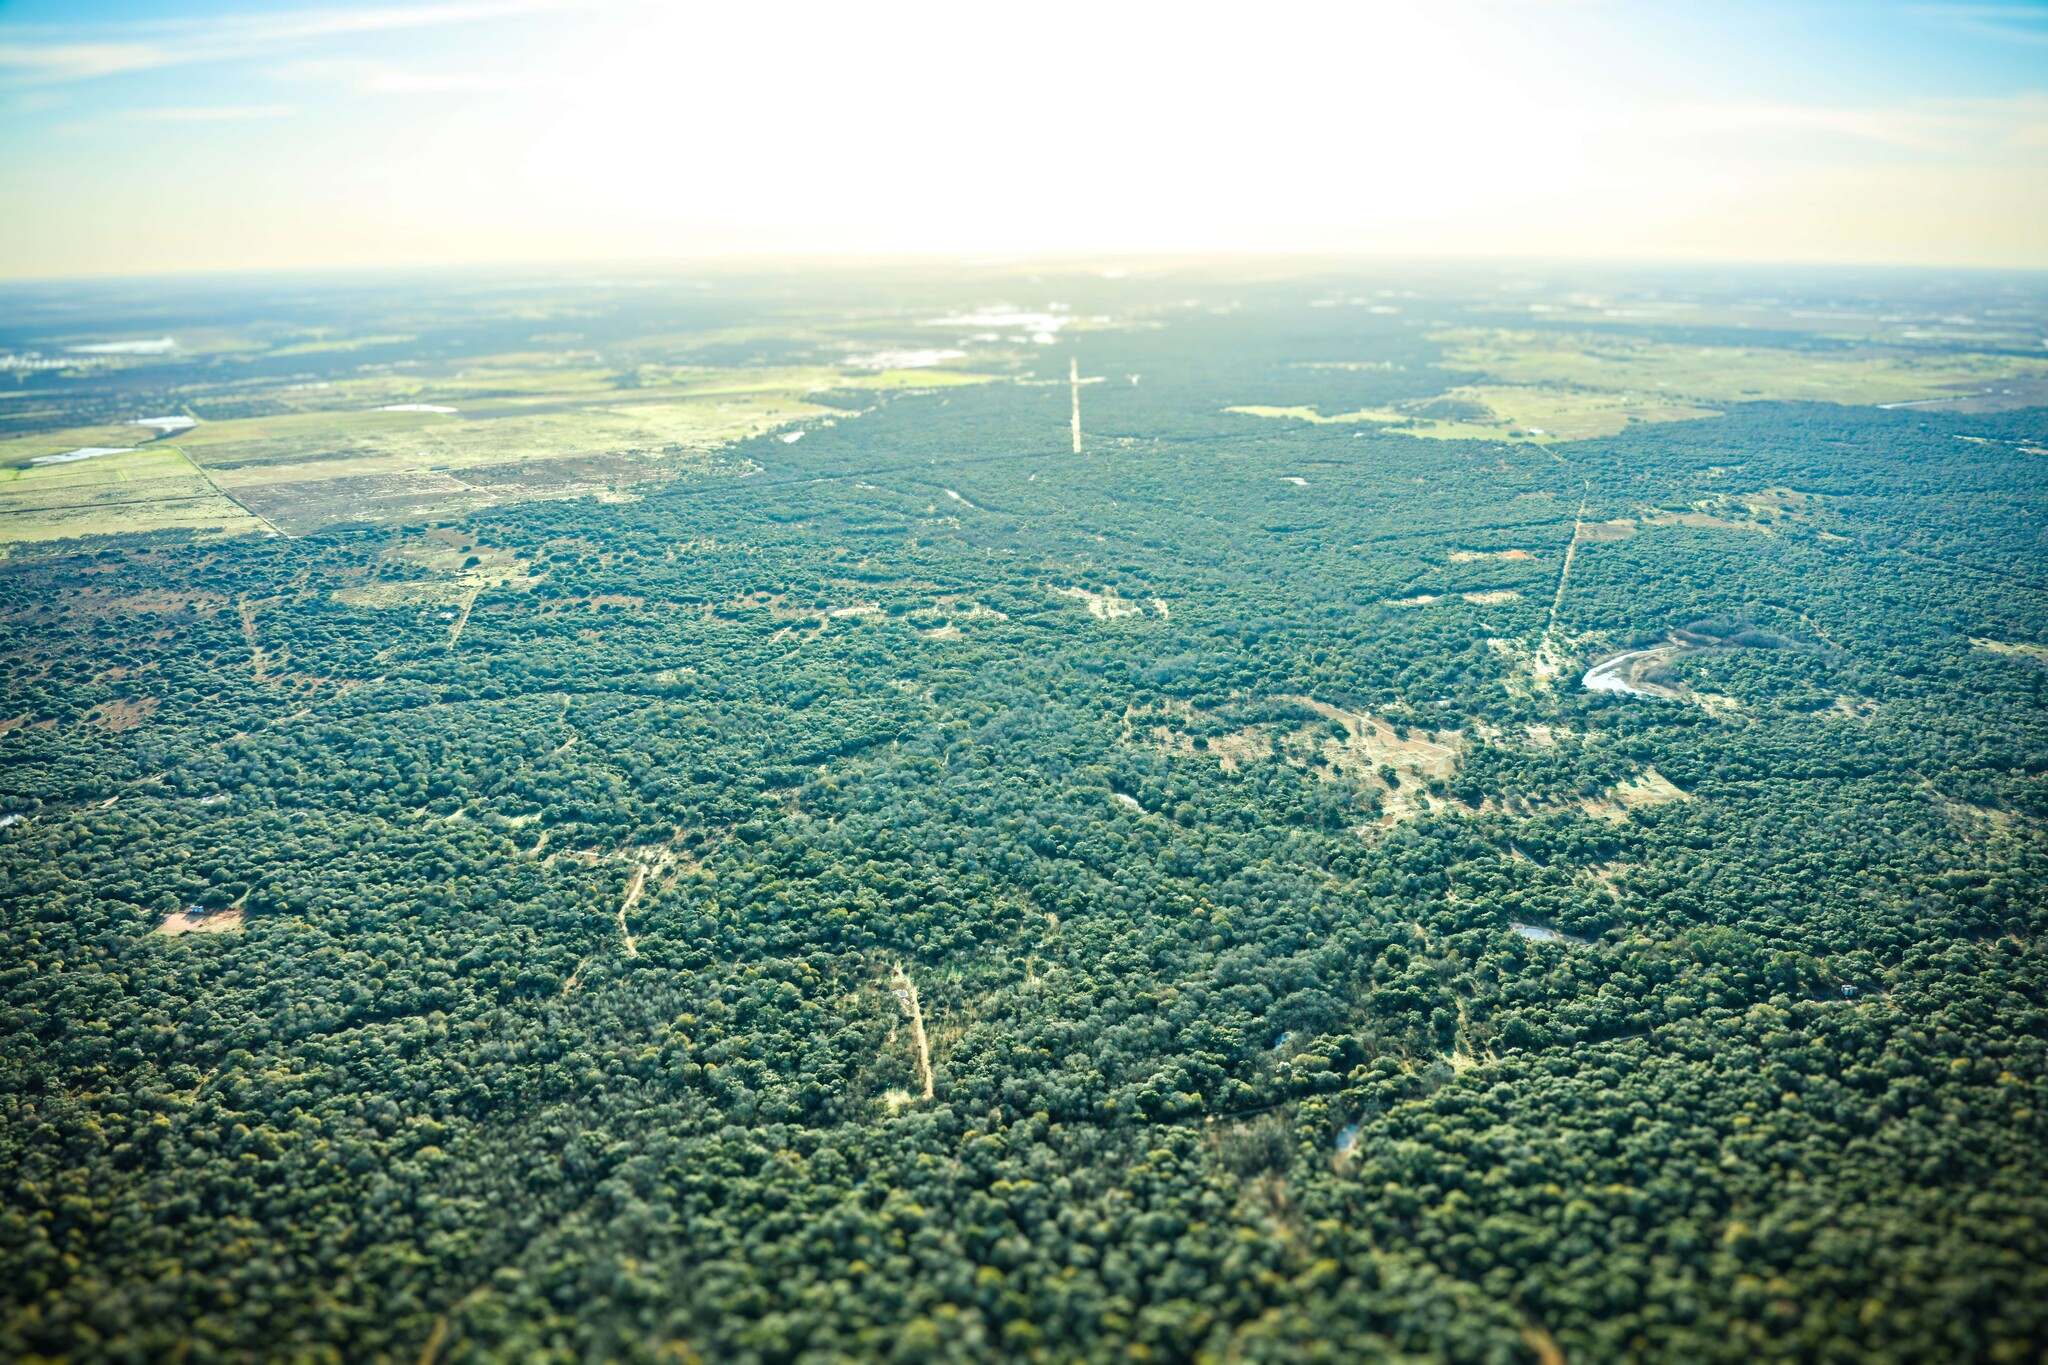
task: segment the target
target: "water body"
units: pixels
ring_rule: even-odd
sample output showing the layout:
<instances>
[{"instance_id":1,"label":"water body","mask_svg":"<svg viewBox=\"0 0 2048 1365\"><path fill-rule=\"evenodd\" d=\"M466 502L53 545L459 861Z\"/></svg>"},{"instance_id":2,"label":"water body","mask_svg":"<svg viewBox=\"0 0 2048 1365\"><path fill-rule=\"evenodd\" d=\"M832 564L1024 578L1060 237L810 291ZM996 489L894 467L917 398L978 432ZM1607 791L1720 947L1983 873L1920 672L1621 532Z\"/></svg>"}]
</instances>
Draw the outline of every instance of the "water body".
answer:
<instances>
[{"instance_id":1,"label":"water body","mask_svg":"<svg viewBox=\"0 0 2048 1365\"><path fill-rule=\"evenodd\" d=\"M1589 940L1555 930L1545 926L1512 921L1510 926L1513 932L1531 941L1547 943L1562 943L1583 946L1587 945Z\"/></svg>"},{"instance_id":2,"label":"water body","mask_svg":"<svg viewBox=\"0 0 2048 1365\"><path fill-rule=\"evenodd\" d=\"M1634 660L1669 658L1677 652L1677 646L1666 645L1625 653L1597 664L1587 670L1582 679L1582 685L1590 690L1611 692L1660 700L1676 700L1673 696L1663 691L1647 689L1631 681L1629 670Z\"/></svg>"},{"instance_id":3,"label":"water body","mask_svg":"<svg viewBox=\"0 0 2048 1365\"><path fill-rule=\"evenodd\" d=\"M134 447L85 447L62 453L33 457L28 464L37 467L60 464L92 459L113 454L130 453Z\"/></svg>"},{"instance_id":4,"label":"water body","mask_svg":"<svg viewBox=\"0 0 2048 1365\"><path fill-rule=\"evenodd\" d=\"M67 346L67 353L86 355L160 355L169 353L177 348L175 341L171 336L152 339L123 341Z\"/></svg>"},{"instance_id":5,"label":"water body","mask_svg":"<svg viewBox=\"0 0 2048 1365\"><path fill-rule=\"evenodd\" d=\"M1360 1132L1360 1125L1355 1122L1345 1126L1337 1135L1335 1147L1339 1155L1349 1155L1355 1150Z\"/></svg>"}]
</instances>

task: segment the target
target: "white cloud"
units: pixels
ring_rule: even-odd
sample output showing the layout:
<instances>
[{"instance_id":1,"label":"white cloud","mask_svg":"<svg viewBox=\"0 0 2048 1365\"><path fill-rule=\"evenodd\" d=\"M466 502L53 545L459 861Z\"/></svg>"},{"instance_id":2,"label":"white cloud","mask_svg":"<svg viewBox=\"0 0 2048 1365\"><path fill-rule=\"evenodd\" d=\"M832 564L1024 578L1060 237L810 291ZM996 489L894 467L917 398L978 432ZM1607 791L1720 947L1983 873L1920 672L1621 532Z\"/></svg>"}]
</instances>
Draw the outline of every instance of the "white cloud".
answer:
<instances>
[{"instance_id":1,"label":"white cloud","mask_svg":"<svg viewBox=\"0 0 2048 1365\"><path fill-rule=\"evenodd\" d=\"M142 42L31 42L0 40L0 73L41 81L67 81L97 78L156 68L174 60L164 47Z\"/></svg>"},{"instance_id":2,"label":"white cloud","mask_svg":"<svg viewBox=\"0 0 2048 1365\"><path fill-rule=\"evenodd\" d=\"M281 15L252 12L192 18L91 25L0 25L0 77L20 84L86 80L183 65L263 57L337 38L502 20L527 15L616 8L629 0L469 0L457 3L336 8Z\"/></svg>"},{"instance_id":3,"label":"white cloud","mask_svg":"<svg viewBox=\"0 0 2048 1365\"><path fill-rule=\"evenodd\" d=\"M145 122L174 123L225 122L290 117L299 111L292 105L233 105L229 106L180 106L132 109L120 112L120 118Z\"/></svg>"},{"instance_id":4,"label":"white cloud","mask_svg":"<svg viewBox=\"0 0 2048 1365\"><path fill-rule=\"evenodd\" d=\"M560 77L528 73L484 70L437 70L395 66L376 62L351 60L304 59L286 62L270 73L277 80L290 83L333 84L362 95L477 95L521 93L564 88L566 82Z\"/></svg>"},{"instance_id":5,"label":"white cloud","mask_svg":"<svg viewBox=\"0 0 2048 1365\"><path fill-rule=\"evenodd\" d=\"M1998 99L1917 100L1890 106L1845 107L1778 103L1692 104L1669 109L1648 119L1647 126L1665 131L1778 142L1780 150L1811 150L1816 140L1843 140L1949 162L1978 162L2008 158L2048 147L2048 95L2030 94Z\"/></svg>"}]
</instances>

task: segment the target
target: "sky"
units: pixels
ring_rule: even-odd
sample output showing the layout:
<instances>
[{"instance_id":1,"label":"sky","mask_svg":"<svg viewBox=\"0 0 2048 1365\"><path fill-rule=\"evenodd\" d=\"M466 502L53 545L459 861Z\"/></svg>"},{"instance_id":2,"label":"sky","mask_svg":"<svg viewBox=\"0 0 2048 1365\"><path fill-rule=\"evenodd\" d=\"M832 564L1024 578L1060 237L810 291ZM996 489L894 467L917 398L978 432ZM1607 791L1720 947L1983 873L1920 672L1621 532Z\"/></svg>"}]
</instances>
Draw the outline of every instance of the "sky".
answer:
<instances>
[{"instance_id":1,"label":"sky","mask_svg":"<svg viewBox=\"0 0 2048 1365\"><path fill-rule=\"evenodd\" d=\"M1041 0L1026 4L649 0L442 0L341 5L247 0L0 0L0 279L242 270L908 253L987 259L1239 252L1560 259L1785 261L2048 268L2048 4L1813 0L1401 0L1213 5Z\"/></svg>"}]
</instances>

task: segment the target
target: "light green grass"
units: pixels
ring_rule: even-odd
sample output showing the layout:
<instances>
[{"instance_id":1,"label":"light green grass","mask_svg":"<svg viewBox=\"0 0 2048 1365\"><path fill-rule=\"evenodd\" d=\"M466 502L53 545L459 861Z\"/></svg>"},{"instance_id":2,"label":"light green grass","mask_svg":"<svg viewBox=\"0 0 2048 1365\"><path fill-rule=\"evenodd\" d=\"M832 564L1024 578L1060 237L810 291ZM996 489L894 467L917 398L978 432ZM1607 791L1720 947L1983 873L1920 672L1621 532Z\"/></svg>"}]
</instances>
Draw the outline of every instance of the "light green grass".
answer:
<instances>
[{"instance_id":1,"label":"light green grass","mask_svg":"<svg viewBox=\"0 0 2048 1365\"><path fill-rule=\"evenodd\" d=\"M1324 415L1312 407L1236 406L1228 412L1321 424L1369 423L1423 438L1504 440L1544 444L1614 435L1634 424L1713 418L1728 404L1756 401L1808 401L1860 405L1952 398L1998 380L2037 380L2048 376L2048 360L1983 354L1913 354L1870 349L1805 351L1784 348L1680 345L1635 338L1467 329L1436 334L1449 345L1443 367L1477 372L1482 382L1452 387L1430 398L1407 400L1382 408Z\"/></svg>"},{"instance_id":2,"label":"light green grass","mask_svg":"<svg viewBox=\"0 0 2048 1365\"><path fill-rule=\"evenodd\" d=\"M159 445L72 463L0 469L0 543L36 542L83 536L124 534L174 529L216 534L234 534L261 530L260 523L210 485L202 473L176 448Z\"/></svg>"},{"instance_id":3,"label":"light green grass","mask_svg":"<svg viewBox=\"0 0 2048 1365\"><path fill-rule=\"evenodd\" d=\"M1669 399L1705 404L1747 401L1819 401L1853 405L1917 401L1955 395L1958 391L1997 380L2048 376L2048 359L1985 354L1888 352L1870 348L1812 351L1771 347L1693 346L1622 337L1473 329L1439 333L1436 339L1449 343L1443 363L1446 368L1476 371L1490 384L1566 386L1649 401Z\"/></svg>"}]
</instances>

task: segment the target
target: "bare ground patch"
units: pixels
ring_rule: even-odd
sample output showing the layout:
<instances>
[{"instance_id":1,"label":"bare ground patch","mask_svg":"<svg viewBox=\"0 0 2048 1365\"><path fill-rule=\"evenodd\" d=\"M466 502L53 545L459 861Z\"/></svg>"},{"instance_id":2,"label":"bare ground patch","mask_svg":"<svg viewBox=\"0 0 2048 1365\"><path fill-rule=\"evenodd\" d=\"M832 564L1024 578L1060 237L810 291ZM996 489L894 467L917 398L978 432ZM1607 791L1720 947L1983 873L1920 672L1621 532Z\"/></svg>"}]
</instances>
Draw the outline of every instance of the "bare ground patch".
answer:
<instances>
[{"instance_id":1,"label":"bare ground patch","mask_svg":"<svg viewBox=\"0 0 2048 1365\"><path fill-rule=\"evenodd\" d=\"M171 914L153 931L159 935L174 936L189 933L213 933L241 931L244 927L244 911L237 906L211 912L199 912L195 909Z\"/></svg>"},{"instance_id":2,"label":"bare ground patch","mask_svg":"<svg viewBox=\"0 0 2048 1365\"><path fill-rule=\"evenodd\" d=\"M1749 493L1725 494L1697 500L1682 508L1666 507L1646 510L1641 519L1643 525L1664 526L1685 526L1703 529L1759 531L1774 533L1784 528L1812 523L1821 506L1816 496L1785 488L1772 488Z\"/></svg>"},{"instance_id":3,"label":"bare ground patch","mask_svg":"<svg viewBox=\"0 0 2048 1365\"><path fill-rule=\"evenodd\" d=\"M1635 778L1618 785L1602 796L1587 798L1577 804L1588 814L1611 823L1623 823L1633 811L1654 806L1692 800L1691 796L1662 775L1653 767L1646 767Z\"/></svg>"},{"instance_id":4,"label":"bare ground patch","mask_svg":"<svg viewBox=\"0 0 2048 1365\"><path fill-rule=\"evenodd\" d=\"M898 964L891 969L890 989L911 1026L916 1063L916 1079L926 1100L934 1097L934 1084L924 1017L916 985Z\"/></svg>"},{"instance_id":5,"label":"bare ground patch","mask_svg":"<svg viewBox=\"0 0 2048 1365\"><path fill-rule=\"evenodd\" d=\"M1454 775L1465 738L1459 730L1431 731L1399 726L1367 712L1347 710L1309 697L1284 695L1268 699L1310 711L1324 722L1263 721L1219 733L1219 717L1176 701L1147 713L1126 713L1125 724L1132 737L1143 726L1144 743L1169 753L1214 758L1226 773L1251 763L1282 761L1329 781L1348 780L1378 795L1381 814L1374 831L1429 811L1455 808L1455 801L1429 793L1428 785Z\"/></svg>"},{"instance_id":6,"label":"bare ground patch","mask_svg":"<svg viewBox=\"0 0 2048 1365\"><path fill-rule=\"evenodd\" d=\"M2048 645L2031 642L2006 642L1970 636L1970 643L1976 649L2011 658L2018 659L2048 668Z\"/></svg>"},{"instance_id":7,"label":"bare ground patch","mask_svg":"<svg viewBox=\"0 0 2048 1365\"><path fill-rule=\"evenodd\" d=\"M89 711L84 718L86 722L106 731L118 733L139 727L155 714L160 703L158 698L151 696L137 699L119 699L105 702Z\"/></svg>"},{"instance_id":8,"label":"bare ground patch","mask_svg":"<svg viewBox=\"0 0 2048 1365\"><path fill-rule=\"evenodd\" d=\"M1057 587L1052 590L1058 595L1084 602L1091 617L1100 620L1110 620L1142 614L1145 609L1144 604L1121 597L1114 587L1098 592L1078 587Z\"/></svg>"},{"instance_id":9,"label":"bare ground patch","mask_svg":"<svg viewBox=\"0 0 2048 1365\"><path fill-rule=\"evenodd\" d=\"M1523 641L1490 636L1486 640L1489 649L1509 664L1509 676L1502 682L1511 694L1529 696L1537 691L1552 689L1561 671L1561 666L1546 643L1533 649Z\"/></svg>"}]
</instances>

